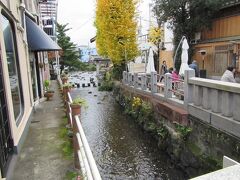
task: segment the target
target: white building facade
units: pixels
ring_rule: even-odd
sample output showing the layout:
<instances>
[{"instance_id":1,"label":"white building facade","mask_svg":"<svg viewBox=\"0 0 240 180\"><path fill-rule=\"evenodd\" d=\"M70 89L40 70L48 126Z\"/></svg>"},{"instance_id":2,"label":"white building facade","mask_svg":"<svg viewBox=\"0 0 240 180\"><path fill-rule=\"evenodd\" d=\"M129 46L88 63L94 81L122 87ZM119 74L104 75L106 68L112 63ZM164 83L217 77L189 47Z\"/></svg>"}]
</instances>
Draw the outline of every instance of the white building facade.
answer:
<instances>
[{"instance_id":1,"label":"white building facade","mask_svg":"<svg viewBox=\"0 0 240 180\"><path fill-rule=\"evenodd\" d=\"M43 84L43 80L50 78L46 75L48 68L48 62L47 51L52 51L61 49L56 43L52 41L50 37L46 35L38 25L41 24L38 9L39 2L34 0L18 0L14 1L4 0L0 0L0 81L0 171L0 178L5 178L7 174L9 165L13 155L18 153L24 140L24 138L30 123L29 118L32 112L33 107L39 103L43 98L44 91ZM41 38L41 42L37 40Z\"/></svg>"}]
</instances>

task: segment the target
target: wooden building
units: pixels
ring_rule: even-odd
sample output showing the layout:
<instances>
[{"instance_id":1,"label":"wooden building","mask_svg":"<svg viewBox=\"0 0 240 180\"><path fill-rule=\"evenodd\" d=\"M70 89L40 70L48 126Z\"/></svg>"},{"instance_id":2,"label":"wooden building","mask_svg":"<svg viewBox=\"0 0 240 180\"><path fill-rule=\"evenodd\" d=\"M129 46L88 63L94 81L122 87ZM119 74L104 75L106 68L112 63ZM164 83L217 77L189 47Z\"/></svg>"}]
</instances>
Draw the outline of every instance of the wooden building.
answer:
<instances>
[{"instance_id":1,"label":"wooden building","mask_svg":"<svg viewBox=\"0 0 240 180\"><path fill-rule=\"evenodd\" d=\"M228 66L231 65L236 66L238 72L240 72L240 62L239 64L240 58L240 0L235 0L225 4L221 10L217 14L215 19L213 20L212 27L203 31L196 36L195 40L191 41L195 44L195 53L193 59L197 60L200 69L206 69L208 77L221 76Z\"/></svg>"}]
</instances>

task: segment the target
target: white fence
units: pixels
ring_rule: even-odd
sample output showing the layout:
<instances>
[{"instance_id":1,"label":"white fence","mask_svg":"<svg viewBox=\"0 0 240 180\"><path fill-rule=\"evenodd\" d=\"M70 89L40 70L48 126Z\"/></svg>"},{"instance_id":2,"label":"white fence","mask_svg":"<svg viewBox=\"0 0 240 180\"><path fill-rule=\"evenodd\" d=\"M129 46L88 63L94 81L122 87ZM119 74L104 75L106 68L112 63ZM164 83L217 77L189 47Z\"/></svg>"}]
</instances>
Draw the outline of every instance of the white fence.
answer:
<instances>
[{"instance_id":1,"label":"white fence","mask_svg":"<svg viewBox=\"0 0 240 180\"><path fill-rule=\"evenodd\" d=\"M67 98L67 102L66 100L67 106L67 110L69 122L73 129L74 137L73 136L74 155L75 163L75 167L78 168L80 167L83 175L83 178L89 180L101 180L101 177L99 172L95 161L90 148L83 129L80 120L78 116L73 116L71 112L71 108L70 104L72 103L72 99L70 94L68 91Z\"/></svg>"},{"instance_id":2,"label":"white fence","mask_svg":"<svg viewBox=\"0 0 240 180\"><path fill-rule=\"evenodd\" d=\"M66 112L68 120L68 122L71 126L73 129L73 140L74 156L74 160L75 168L80 169L81 169L82 175L83 175L83 179L88 180L101 180L101 177L95 161L90 148L83 129L80 120L78 116L73 116L70 104L72 103L72 99L70 94L69 92L66 94L64 94L64 97L66 105ZM62 82L60 78L58 78L59 83L62 88Z\"/></svg>"}]
</instances>

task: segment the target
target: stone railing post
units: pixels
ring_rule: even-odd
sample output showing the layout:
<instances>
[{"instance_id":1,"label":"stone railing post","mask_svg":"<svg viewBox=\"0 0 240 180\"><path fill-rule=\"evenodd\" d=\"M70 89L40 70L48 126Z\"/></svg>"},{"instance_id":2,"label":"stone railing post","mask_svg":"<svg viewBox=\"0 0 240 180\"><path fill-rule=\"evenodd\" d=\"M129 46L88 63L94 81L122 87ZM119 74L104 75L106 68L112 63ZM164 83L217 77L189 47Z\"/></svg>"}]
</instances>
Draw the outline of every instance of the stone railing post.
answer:
<instances>
[{"instance_id":1,"label":"stone railing post","mask_svg":"<svg viewBox=\"0 0 240 180\"><path fill-rule=\"evenodd\" d=\"M222 92L222 114L227 117L229 117L233 116L233 100L232 93L228 92Z\"/></svg>"},{"instance_id":2,"label":"stone railing post","mask_svg":"<svg viewBox=\"0 0 240 180\"><path fill-rule=\"evenodd\" d=\"M165 89L164 90L164 94L165 98L172 98L172 90L171 92L172 88L172 80L171 76L173 76L169 73L166 73L164 76L165 82L164 83Z\"/></svg>"},{"instance_id":3,"label":"stone railing post","mask_svg":"<svg viewBox=\"0 0 240 180\"><path fill-rule=\"evenodd\" d=\"M195 85L194 84L193 93L193 102L195 106L202 106L202 102L203 92L203 88L201 86Z\"/></svg>"},{"instance_id":4,"label":"stone railing post","mask_svg":"<svg viewBox=\"0 0 240 180\"><path fill-rule=\"evenodd\" d=\"M211 89L210 89L206 87L201 88L203 89L202 105L203 108L207 110L211 108L211 101L208 100L211 98Z\"/></svg>"},{"instance_id":5,"label":"stone railing post","mask_svg":"<svg viewBox=\"0 0 240 180\"><path fill-rule=\"evenodd\" d=\"M153 93L157 93L157 72L151 72L151 92Z\"/></svg>"},{"instance_id":6,"label":"stone railing post","mask_svg":"<svg viewBox=\"0 0 240 180\"><path fill-rule=\"evenodd\" d=\"M138 73L134 73L134 88L138 88Z\"/></svg>"},{"instance_id":7,"label":"stone railing post","mask_svg":"<svg viewBox=\"0 0 240 180\"><path fill-rule=\"evenodd\" d=\"M123 77L122 82L125 86L127 83L126 73L128 72L124 71L123 72Z\"/></svg>"},{"instance_id":8,"label":"stone railing post","mask_svg":"<svg viewBox=\"0 0 240 180\"><path fill-rule=\"evenodd\" d=\"M188 104L193 102L193 85L190 85L189 83L189 79L193 77L195 77L195 72L192 68L191 70L186 70L184 74L184 106L186 110L188 108Z\"/></svg>"},{"instance_id":9,"label":"stone railing post","mask_svg":"<svg viewBox=\"0 0 240 180\"><path fill-rule=\"evenodd\" d=\"M147 88L147 78L146 74L143 74L141 77L141 88L142 90L146 90Z\"/></svg>"},{"instance_id":10,"label":"stone railing post","mask_svg":"<svg viewBox=\"0 0 240 180\"><path fill-rule=\"evenodd\" d=\"M216 113L220 113L221 112L222 98L222 92L216 89L211 89L211 94L210 98L211 106L212 111Z\"/></svg>"},{"instance_id":11,"label":"stone railing post","mask_svg":"<svg viewBox=\"0 0 240 180\"><path fill-rule=\"evenodd\" d=\"M131 86L134 86L134 75L135 74L131 73Z\"/></svg>"},{"instance_id":12,"label":"stone railing post","mask_svg":"<svg viewBox=\"0 0 240 180\"><path fill-rule=\"evenodd\" d=\"M131 86L132 84L132 73L128 73L128 85Z\"/></svg>"},{"instance_id":13,"label":"stone railing post","mask_svg":"<svg viewBox=\"0 0 240 180\"><path fill-rule=\"evenodd\" d=\"M239 109L240 105L240 95L238 94L234 94L233 97L233 119L239 121L240 121L240 113Z\"/></svg>"}]
</instances>

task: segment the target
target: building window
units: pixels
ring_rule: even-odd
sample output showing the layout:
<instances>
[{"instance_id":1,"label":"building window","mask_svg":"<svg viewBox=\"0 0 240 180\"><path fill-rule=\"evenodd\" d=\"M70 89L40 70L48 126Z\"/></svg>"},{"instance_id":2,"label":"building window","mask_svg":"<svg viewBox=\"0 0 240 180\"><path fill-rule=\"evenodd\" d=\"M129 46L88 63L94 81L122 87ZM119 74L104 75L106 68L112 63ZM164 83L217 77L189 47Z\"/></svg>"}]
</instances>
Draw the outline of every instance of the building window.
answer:
<instances>
[{"instance_id":1,"label":"building window","mask_svg":"<svg viewBox=\"0 0 240 180\"><path fill-rule=\"evenodd\" d=\"M23 111L24 104L23 99L21 84L20 74L18 58L16 48L16 44L14 30L13 25L9 19L8 17L3 14L1 14L1 25L4 38L4 41L6 53L8 68L9 76L11 91L13 106L15 119L19 124L20 117Z\"/></svg>"}]
</instances>

